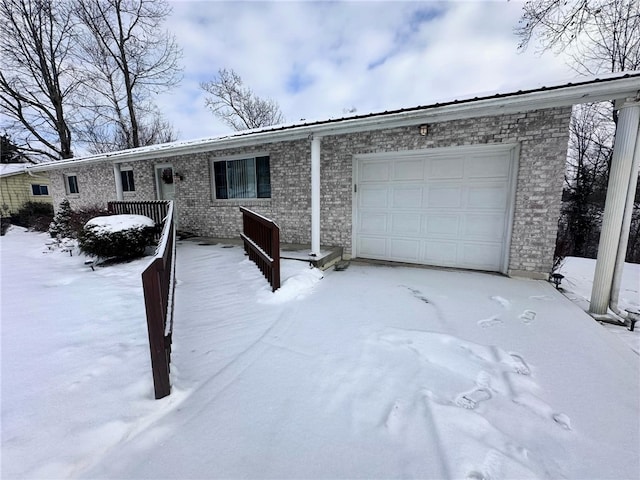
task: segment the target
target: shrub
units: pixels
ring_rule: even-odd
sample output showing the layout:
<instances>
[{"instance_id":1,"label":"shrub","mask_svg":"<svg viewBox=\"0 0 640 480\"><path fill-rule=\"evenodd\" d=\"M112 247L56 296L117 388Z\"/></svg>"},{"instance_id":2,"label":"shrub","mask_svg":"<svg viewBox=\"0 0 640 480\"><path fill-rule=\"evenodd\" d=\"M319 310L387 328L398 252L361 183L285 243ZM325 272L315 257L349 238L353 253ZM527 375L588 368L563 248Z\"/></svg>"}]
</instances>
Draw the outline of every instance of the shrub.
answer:
<instances>
[{"instance_id":1,"label":"shrub","mask_svg":"<svg viewBox=\"0 0 640 480\"><path fill-rule=\"evenodd\" d=\"M66 238L72 238L72 233L70 228L71 212L71 208L68 199L64 199L60 204L59 208L52 221L49 228L49 233L52 238L59 240Z\"/></svg>"},{"instance_id":2,"label":"shrub","mask_svg":"<svg viewBox=\"0 0 640 480\"><path fill-rule=\"evenodd\" d=\"M73 237L77 239L80 237L87 222L93 218L103 216L107 216L112 215L105 208L98 205L91 205L72 210L69 224Z\"/></svg>"},{"instance_id":3,"label":"shrub","mask_svg":"<svg viewBox=\"0 0 640 480\"><path fill-rule=\"evenodd\" d=\"M82 207L78 209L72 210L68 200L64 199L60 204L59 208L49 229L51 237L59 240L66 238L78 239L79 238L86 223L91 219L96 217L109 215L109 212L104 208L98 205Z\"/></svg>"},{"instance_id":4,"label":"shrub","mask_svg":"<svg viewBox=\"0 0 640 480\"><path fill-rule=\"evenodd\" d=\"M45 232L47 231L53 218L53 207L50 203L36 202L26 202L17 213L11 216L11 223L20 226L38 231Z\"/></svg>"},{"instance_id":5,"label":"shrub","mask_svg":"<svg viewBox=\"0 0 640 480\"><path fill-rule=\"evenodd\" d=\"M80 250L84 253L88 255L103 259L115 258L120 259L130 259L143 256L147 247L153 244L154 236L154 230L153 221L145 217L151 223L150 225L138 224L132 226L125 229L117 230L104 227L99 220L106 218L104 217L98 217L87 223L78 238ZM116 217L124 217L122 214Z\"/></svg>"},{"instance_id":6,"label":"shrub","mask_svg":"<svg viewBox=\"0 0 640 480\"><path fill-rule=\"evenodd\" d=\"M0 236L6 235L5 234L9 227L11 223L11 221L9 217L0 217Z\"/></svg>"}]
</instances>

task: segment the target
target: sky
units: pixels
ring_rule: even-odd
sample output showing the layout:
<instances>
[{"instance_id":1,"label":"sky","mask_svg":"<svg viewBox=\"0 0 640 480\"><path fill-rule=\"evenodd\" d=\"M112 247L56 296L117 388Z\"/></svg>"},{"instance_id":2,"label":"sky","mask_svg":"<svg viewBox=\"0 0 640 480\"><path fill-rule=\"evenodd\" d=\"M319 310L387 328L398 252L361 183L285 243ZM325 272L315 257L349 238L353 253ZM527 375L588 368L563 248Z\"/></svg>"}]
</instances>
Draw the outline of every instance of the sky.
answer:
<instances>
[{"instance_id":1,"label":"sky","mask_svg":"<svg viewBox=\"0 0 640 480\"><path fill-rule=\"evenodd\" d=\"M257 96L277 101L287 122L342 117L355 108L357 114L397 109L489 93L514 91L569 81L576 76L563 57L550 52L542 54L533 46L525 52L517 51L518 40L513 31L521 15L522 1L413 2L369 1L331 2L306 1L236 2L174 0L169 2L173 9L166 26L183 50L183 79L179 86L157 97L157 104L174 126L181 141L230 133L231 128L221 123L205 106L206 93L200 89L200 83L214 78L220 68L234 69Z\"/></svg>"}]
</instances>

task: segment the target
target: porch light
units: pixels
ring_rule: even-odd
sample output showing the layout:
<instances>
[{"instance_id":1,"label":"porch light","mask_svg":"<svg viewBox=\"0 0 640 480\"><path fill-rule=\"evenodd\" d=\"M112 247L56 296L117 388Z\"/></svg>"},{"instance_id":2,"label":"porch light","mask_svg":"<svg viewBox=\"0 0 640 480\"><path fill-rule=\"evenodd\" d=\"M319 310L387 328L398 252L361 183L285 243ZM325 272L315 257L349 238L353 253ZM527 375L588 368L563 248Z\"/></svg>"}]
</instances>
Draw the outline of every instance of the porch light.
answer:
<instances>
[{"instance_id":1,"label":"porch light","mask_svg":"<svg viewBox=\"0 0 640 480\"><path fill-rule=\"evenodd\" d=\"M427 124L423 124L419 126L419 132L421 136L426 136L428 132L428 126Z\"/></svg>"}]
</instances>

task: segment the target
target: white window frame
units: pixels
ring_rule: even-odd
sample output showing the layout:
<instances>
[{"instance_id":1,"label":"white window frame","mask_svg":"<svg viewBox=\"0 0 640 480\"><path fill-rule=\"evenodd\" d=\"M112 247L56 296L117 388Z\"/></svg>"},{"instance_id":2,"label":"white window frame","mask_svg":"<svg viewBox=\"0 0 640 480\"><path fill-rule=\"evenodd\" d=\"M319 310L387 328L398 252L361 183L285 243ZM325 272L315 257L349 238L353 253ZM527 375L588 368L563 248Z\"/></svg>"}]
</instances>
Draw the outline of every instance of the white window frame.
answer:
<instances>
[{"instance_id":1,"label":"white window frame","mask_svg":"<svg viewBox=\"0 0 640 480\"><path fill-rule=\"evenodd\" d=\"M257 152L250 152L228 156L212 158L210 161L211 197L213 201L218 202L258 201L270 201L272 197L271 192L272 183L271 178L271 173L272 157L270 153L265 151L261 151ZM227 162L231 161L255 159L259 157L269 157L269 179L270 193L269 197L258 197L258 185L257 166L256 164L255 185L256 197L249 197L221 198L217 198L216 194L215 163L222 162Z\"/></svg>"},{"instance_id":2,"label":"white window frame","mask_svg":"<svg viewBox=\"0 0 640 480\"><path fill-rule=\"evenodd\" d=\"M67 195L79 195L80 193L78 178L77 174L75 173L67 173L69 174L64 174L65 192L66 190ZM75 177L75 186L77 191L75 192L71 192L71 186L69 182L70 177Z\"/></svg>"},{"instance_id":3,"label":"white window frame","mask_svg":"<svg viewBox=\"0 0 640 480\"><path fill-rule=\"evenodd\" d=\"M121 178L122 180L122 174L125 172L132 172L133 185L133 189L131 190L127 190L126 187L125 182L122 182L123 193L133 193L136 191L135 184L135 175L133 169L133 167L121 167L120 172Z\"/></svg>"}]
</instances>

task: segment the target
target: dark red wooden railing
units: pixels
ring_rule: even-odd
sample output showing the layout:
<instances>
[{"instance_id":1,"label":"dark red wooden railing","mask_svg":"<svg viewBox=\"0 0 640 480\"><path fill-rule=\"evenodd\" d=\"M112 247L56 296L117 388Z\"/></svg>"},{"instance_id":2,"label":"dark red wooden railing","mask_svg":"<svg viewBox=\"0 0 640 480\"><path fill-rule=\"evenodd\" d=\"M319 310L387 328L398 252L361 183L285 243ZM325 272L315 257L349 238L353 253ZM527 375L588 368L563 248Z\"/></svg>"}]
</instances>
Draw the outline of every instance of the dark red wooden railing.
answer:
<instances>
[{"instance_id":1,"label":"dark red wooden railing","mask_svg":"<svg viewBox=\"0 0 640 480\"><path fill-rule=\"evenodd\" d=\"M164 201L168 210L163 220L164 225L160 239L154 258L142 274L142 279L144 294L155 396L157 400L170 394L170 377L169 379L172 336L175 281L175 263L176 235L174 221L174 207L172 201Z\"/></svg>"},{"instance_id":2,"label":"dark red wooden railing","mask_svg":"<svg viewBox=\"0 0 640 480\"><path fill-rule=\"evenodd\" d=\"M240 234L243 240L245 252L249 257L258 267L269 282L273 291L277 290L280 286L280 250L279 229L278 225L271 220L256 213L244 207L239 207L243 217L243 232Z\"/></svg>"}]
</instances>

